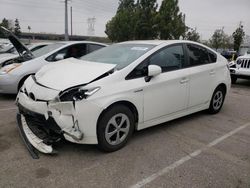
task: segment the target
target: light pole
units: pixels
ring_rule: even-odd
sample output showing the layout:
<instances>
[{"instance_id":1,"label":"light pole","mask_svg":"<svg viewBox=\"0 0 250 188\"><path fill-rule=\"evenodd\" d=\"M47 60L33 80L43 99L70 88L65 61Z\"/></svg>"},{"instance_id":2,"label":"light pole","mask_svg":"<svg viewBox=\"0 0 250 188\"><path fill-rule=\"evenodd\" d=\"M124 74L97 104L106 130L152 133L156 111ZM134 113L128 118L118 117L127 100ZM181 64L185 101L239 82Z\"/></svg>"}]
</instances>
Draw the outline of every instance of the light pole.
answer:
<instances>
[{"instance_id":1,"label":"light pole","mask_svg":"<svg viewBox=\"0 0 250 188\"><path fill-rule=\"evenodd\" d=\"M68 31L68 0L65 0L65 41L68 41L69 40Z\"/></svg>"}]
</instances>

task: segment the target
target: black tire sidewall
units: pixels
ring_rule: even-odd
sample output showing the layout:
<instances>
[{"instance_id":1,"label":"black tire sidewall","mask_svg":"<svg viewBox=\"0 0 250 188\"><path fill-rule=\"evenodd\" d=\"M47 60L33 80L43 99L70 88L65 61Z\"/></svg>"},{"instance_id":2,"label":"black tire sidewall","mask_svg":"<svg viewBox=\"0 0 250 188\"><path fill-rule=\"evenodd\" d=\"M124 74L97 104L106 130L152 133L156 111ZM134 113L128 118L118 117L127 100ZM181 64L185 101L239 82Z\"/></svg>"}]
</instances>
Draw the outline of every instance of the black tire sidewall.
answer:
<instances>
[{"instance_id":1,"label":"black tire sidewall","mask_svg":"<svg viewBox=\"0 0 250 188\"><path fill-rule=\"evenodd\" d=\"M231 83L234 84L236 83L237 79L237 77L233 76L231 76Z\"/></svg>"},{"instance_id":2,"label":"black tire sidewall","mask_svg":"<svg viewBox=\"0 0 250 188\"><path fill-rule=\"evenodd\" d=\"M218 113L221 109L224 103L226 93L225 89L222 89L224 88L220 86L216 88L212 96L210 103L209 110L208 108L209 113L214 114ZM221 91L223 95L223 100L221 105L219 109L214 109L213 105L213 101L215 94L219 91Z\"/></svg>"},{"instance_id":3,"label":"black tire sidewall","mask_svg":"<svg viewBox=\"0 0 250 188\"><path fill-rule=\"evenodd\" d=\"M98 147L103 151L108 152L112 152L120 149L125 146L132 134L134 130L135 122L135 118L132 112L129 108L124 105L116 105L107 109L107 110L99 119L97 126L97 131ZM129 119L130 123L130 125L129 132L127 136L124 141L117 145L111 145L106 141L105 134L105 130L109 120L115 115L121 113L125 114Z\"/></svg>"}]
</instances>

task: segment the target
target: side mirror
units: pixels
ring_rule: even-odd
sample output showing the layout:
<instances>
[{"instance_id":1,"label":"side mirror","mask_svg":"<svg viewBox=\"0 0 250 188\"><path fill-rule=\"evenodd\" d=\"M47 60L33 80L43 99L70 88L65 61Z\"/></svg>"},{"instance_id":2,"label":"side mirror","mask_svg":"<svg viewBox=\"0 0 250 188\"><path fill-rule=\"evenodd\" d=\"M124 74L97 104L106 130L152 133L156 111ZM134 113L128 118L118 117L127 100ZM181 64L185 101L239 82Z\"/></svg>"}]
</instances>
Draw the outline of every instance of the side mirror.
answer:
<instances>
[{"instance_id":1,"label":"side mirror","mask_svg":"<svg viewBox=\"0 0 250 188\"><path fill-rule=\"evenodd\" d=\"M148 74L145 78L145 81L148 82L150 81L152 77L156 76L162 73L162 70L160 66L156 65L149 65L148 68Z\"/></svg>"},{"instance_id":2,"label":"side mirror","mask_svg":"<svg viewBox=\"0 0 250 188\"><path fill-rule=\"evenodd\" d=\"M56 61L63 60L65 58L65 54L57 54L55 58Z\"/></svg>"},{"instance_id":3,"label":"side mirror","mask_svg":"<svg viewBox=\"0 0 250 188\"><path fill-rule=\"evenodd\" d=\"M162 70L160 66L156 65L149 65L148 68L148 76L153 77L158 75L162 73Z\"/></svg>"}]
</instances>

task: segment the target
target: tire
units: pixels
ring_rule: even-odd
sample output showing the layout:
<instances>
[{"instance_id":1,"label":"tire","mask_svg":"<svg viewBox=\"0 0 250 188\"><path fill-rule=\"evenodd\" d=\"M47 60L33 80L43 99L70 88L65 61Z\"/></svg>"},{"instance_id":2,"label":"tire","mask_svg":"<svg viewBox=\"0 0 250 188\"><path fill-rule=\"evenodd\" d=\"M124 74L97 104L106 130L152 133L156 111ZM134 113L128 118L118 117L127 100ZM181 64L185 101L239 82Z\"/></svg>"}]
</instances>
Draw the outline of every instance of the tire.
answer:
<instances>
[{"instance_id":1,"label":"tire","mask_svg":"<svg viewBox=\"0 0 250 188\"><path fill-rule=\"evenodd\" d=\"M210 114L214 114L218 113L221 109L223 105L226 93L225 89L221 86L220 86L216 88L213 94L211 99L210 104L208 111Z\"/></svg>"},{"instance_id":2,"label":"tire","mask_svg":"<svg viewBox=\"0 0 250 188\"><path fill-rule=\"evenodd\" d=\"M236 83L237 79L237 77L233 76L231 76L231 83L234 84Z\"/></svg>"},{"instance_id":3,"label":"tire","mask_svg":"<svg viewBox=\"0 0 250 188\"><path fill-rule=\"evenodd\" d=\"M135 125L135 118L133 114L129 108L123 105L115 105L107 110L100 118L98 122L97 128L97 132L98 146L100 150L107 152L111 152L116 151L124 147L133 133Z\"/></svg>"}]
</instances>

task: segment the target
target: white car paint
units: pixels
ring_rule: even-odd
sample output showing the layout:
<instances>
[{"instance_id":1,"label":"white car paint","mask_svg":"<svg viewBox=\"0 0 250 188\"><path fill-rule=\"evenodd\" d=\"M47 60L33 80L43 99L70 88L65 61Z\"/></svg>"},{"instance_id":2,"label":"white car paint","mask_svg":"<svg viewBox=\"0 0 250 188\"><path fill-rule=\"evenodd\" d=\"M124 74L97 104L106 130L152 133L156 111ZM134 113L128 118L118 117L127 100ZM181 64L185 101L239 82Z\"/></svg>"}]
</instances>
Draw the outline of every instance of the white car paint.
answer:
<instances>
[{"instance_id":1,"label":"white car paint","mask_svg":"<svg viewBox=\"0 0 250 188\"><path fill-rule=\"evenodd\" d=\"M250 54L248 54L246 53L245 55L241 56L238 57L235 62L231 62L229 66L230 66L230 70L231 76L237 78L250 79Z\"/></svg>"},{"instance_id":2,"label":"white car paint","mask_svg":"<svg viewBox=\"0 0 250 188\"><path fill-rule=\"evenodd\" d=\"M0 54L0 66L1 68L1 64L5 62L19 57L20 56L16 53L18 52L14 53L6 53ZM36 50L37 48L49 45L50 44L52 43L35 43L33 44L28 45L28 49L32 52Z\"/></svg>"},{"instance_id":3,"label":"white car paint","mask_svg":"<svg viewBox=\"0 0 250 188\"><path fill-rule=\"evenodd\" d=\"M60 44L60 46L53 50L43 55L25 62L17 64L14 63L1 68L0 71L0 93L14 94L18 92L18 89L20 82L28 76L36 73L39 69L45 65L50 64L55 62L50 62L46 60L49 57L55 54L59 51L71 46L79 44L95 44L103 47L108 46L104 44L88 41L68 41L66 42L60 42L52 44L52 45L56 44ZM6 69L10 69L13 67L11 66L16 66L15 68L7 73L5 71Z\"/></svg>"},{"instance_id":4,"label":"white car paint","mask_svg":"<svg viewBox=\"0 0 250 188\"><path fill-rule=\"evenodd\" d=\"M202 110L208 109L210 104L211 99L216 87L222 84L226 87L227 92L230 88L230 75L227 66L227 60L209 48L200 44L188 41L133 41L122 43L121 45L125 44L136 45L130 49L139 51L147 48L143 47L138 47L138 45L155 45L152 48L128 65L118 71L112 64L93 62L71 59L67 59L61 62L45 66L33 77L29 77L22 88L17 97L17 102L19 106L23 107L29 111L41 114L47 119L51 116L63 132L65 139L75 143L84 144L98 144L97 135L97 122L102 113L112 105L118 102L125 102L134 106L137 112L138 118L136 125L136 130L140 130L149 127ZM197 45L210 51L217 55L217 61L213 63L183 68L158 74L158 66L150 65L154 76L146 83L145 76L132 79L125 79L137 66L162 49L175 44L190 44ZM60 101L61 97L64 92L71 93L68 89L81 85L82 90L84 90L89 93L89 97L81 100L76 100ZM96 79L104 74L108 74L100 79ZM121 56L125 54L118 54Z\"/></svg>"}]
</instances>

